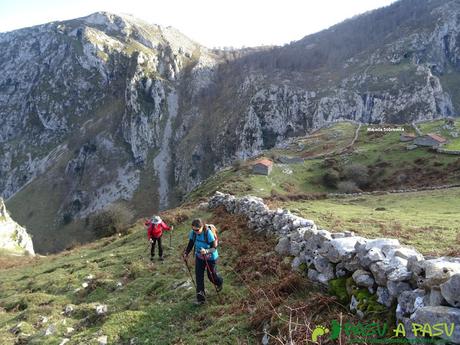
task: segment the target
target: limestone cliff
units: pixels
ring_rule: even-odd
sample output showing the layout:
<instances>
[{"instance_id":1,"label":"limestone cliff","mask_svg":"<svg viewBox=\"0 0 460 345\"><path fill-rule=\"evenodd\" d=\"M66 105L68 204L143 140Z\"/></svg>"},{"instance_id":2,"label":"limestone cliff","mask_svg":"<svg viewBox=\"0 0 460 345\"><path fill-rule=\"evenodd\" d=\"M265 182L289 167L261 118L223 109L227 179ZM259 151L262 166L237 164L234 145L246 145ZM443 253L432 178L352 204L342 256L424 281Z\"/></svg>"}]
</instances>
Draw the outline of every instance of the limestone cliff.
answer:
<instances>
[{"instance_id":1,"label":"limestone cliff","mask_svg":"<svg viewBox=\"0 0 460 345\"><path fill-rule=\"evenodd\" d=\"M191 40L173 28L150 24L129 16L99 12L83 18L47 24L0 34L0 192L19 221L34 233L37 250L46 251L64 247L76 237L87 240L92 237L86 226L88 216L117 200L133 205L141 217L177 203L183 195L217 170L236 159L249 157L264 149L278 145L288 138L341 119L349 119L367 123L393 122L398 123L455 115L460 107L460 65L459 61L460 5L457 1L425 1L401 0L392 5L354 18L285 46L227 51L210 50ZM55 236L60 238L53 243L42 239Z\"/></svg>"},{"instance_id":2,"label":"limestone cliff","mask_svg":"<svg viewBox=\"0 0 460 345\"><path fill-rule=\"evenodd\" d=\"M12 219L8 213L4 204L3 199L0 198L0 250L7 253L14 254L20 254L35 255L32 240L30 236L25 229L18 224Z\"/></svg>"}]
</instances>

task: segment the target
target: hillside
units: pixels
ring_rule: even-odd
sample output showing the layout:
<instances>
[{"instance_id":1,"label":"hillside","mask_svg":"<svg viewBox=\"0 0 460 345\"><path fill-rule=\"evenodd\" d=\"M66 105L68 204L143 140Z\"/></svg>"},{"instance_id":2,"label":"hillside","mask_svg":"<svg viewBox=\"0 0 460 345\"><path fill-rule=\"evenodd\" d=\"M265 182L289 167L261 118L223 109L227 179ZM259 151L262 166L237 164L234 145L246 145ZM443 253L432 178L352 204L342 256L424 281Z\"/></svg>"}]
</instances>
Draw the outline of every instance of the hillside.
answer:
<instances>
[{"instance_id":1,"label":"hillside","mask_svg":"<svg viewBox=\"0 0 460 345\"><path fill-rule=\"evenodd\" d=\"M379 304L373 288L365 289L354 284L351 278L331 279L328 287L313 282L310 273L306 276L307 265L296 263L297 257L278 255L282 241L276 242L278 236L252 228L242 215L227 213L222 206L209 211L203 208L198 198L178 208L165 211L161 215L166 222L175 226L172 236L164 235L166 250L165 261L150 261L145 233L141 220L132 226L127 235L110 237L55 255L24 260L0 259L3 268L0 272L0 338L4 344L195 344L249 344L278 342L300 344L309 342L318 326L334 324L355 325L365 322L360 313L372 318L374 323L387 325L379 337L396 341L393 331L395 324L394 312L396 305L386 306ZM186 245L191 219L201 217L219 227L220 248L219 269L225 280L224 289L218 294L207 284L208 302L203 306L194 306L194 286L179 255ZM327 200L275 203L271 206L281 206L320 222L321 202L334 202ZM358 215L374 207L370 199L349 198L335 206L352 204L359 208ZM344 345L351 335L345 331L339 334L334 331L329 338L320 339L320 344L336 344L338 337ZM408 218L413 211L401 208L393 199L384 204L386 211L400 210L401 214L389 216L393 220L403 214ZM423 204L416 199L404 201L423 214L423 219L433 221L430 207L422 209ZM451 201L442 199L444 208L451 211L452 225L458 224L456 205ZM403 234L380 231L370 233L356 232L362 235L399 237L403 244L407 239ZM436 239L438 248L444 253L451 242L445 234ZM354 214L347 210L334 213L335 219L344 220ZM430 194L416 193L417 198L425 201L436 198L436 191ZM355 330L355 334L365 342L376 333L365 335ZM259 212L250 205L239 207L244 212ZM398 303L408 310L411 306L398 297ZM418 249L425 250L424 244L413 238ZM344 231L345 222L341 222L335 231ZM275 214L290 215L273 207ZM460 316L458 312L452 316L455 323ZM460 332L456 331L454 337L460 342ZM453 268L460 269L460 263L453 262ZM397 289L405 288L404 283L397 283ZM348 308L355 304L355 310L352 314ZM311 245L316 247L316 239L311 239ZM318 235L325 230L313 230ZM420 216L413 221L420 224ZM319 268L320 262L315 260L315 266ZM385 222L385 217L374 216ZM406 233L417 236L416 231ZM379 239L388 242L395 240Z\"/></svg>"},{"instance_id":2,"label":"hillside","mask_svg":"<svg viewBox=\"0 0 460 345\"><path fill-rule=\"evenodd\" d=\"M251 157L266 149L282 146L285 141L338 120L348 119L363 123L407 123L456 115L459 102L457 49L459 3L455 1L425 1L401 0L385 8L366 13L282 47L229 51L209 50L172 28L146 23L133 17L102 12L71 20L51 23L0 34L0 191L15 219L26 226L34 236L37 251L43 253L61 250L76 241L90 241L94 235L86 225L90 216L118 200L135 210L137 218L178 204L185 195L205 179L236 160Z\"/></svg>"},{"instance_id":3,"label":"hillside","mask_svg":"<svg viewBox=\"0 0 460 345\"><path fill-rule=\"evenodd\" d=\"M383 236L397 237L404 243L412 245L425 254L446 254L458 255L460 242L459 232L460 210L457 200L460 192L460 160L457 155L442 154L425 147L407 150L408 143L399 141L401 132L394 131L382 132L372 132L367 128L378 128L374 126L364 126L346 122L331 125L304 137L295 138L281 149L271 149L261 154L276 161L272 171L268 176L251 174L251 160L223 170L203 183L188 195L189 200L212 195L217 190L241 196L249 194L261 197L274 207L287 208L300 215L315 219L318 225L331 230L345 229L366 236ZM445 120L419 124L424 133L432 132L444 135L451 140L445 147L457 145L457 138L450 137L443 127ZM454 188L432 190L436 186L458 186ZM352 189L340 183L351 181L353 185ZM407 134L415 130L410 126L404 126ZM460 120L454 123L459 129ZM352 171L354 175L349 175L348 171ZM361 186L355 185L362 182Z\"/></svg>"},{"instance_id":4,"label":"hillside","mask_svg":"<svg viewBox=\"0 0 460 345\"><path fill-rule=\"evenodd\" d=\"M171 241L172 247L166 249L166 261L149 263L144 230L138 222L126 237L111 237L56 255L16 262L16 268L10 260L8 269L0 270L0 344L192 344L257 344L263 338L265 329L273 337L287 339L289 332L289 308L293 309L291 317L304 318L307 310L312 326L300 324L292 335L295 339L304 339L305 335L311 338L311 327L341 314L345 320L354 320L353 316L331 298L324 295L324 289L306 281L298 274L290 271L290 262L275 255L274 248L276 241L247 231L244 220L219 213L210 213L188 206L163 213L162 217L176 225ZM207 288L209 299L205 307L193 306L194 288L186 269L178 254L185 248L191 218L199 216L212 221L221 229L221 260L219 266L225 280L225 287L219 297L208 283ZM168 245L168 235L164 236Z\"/></svg>"},{"instance_id":5,"label":"hillside","mask_svg":"<svg viewBox=\"0 0 460 345\"><path fill-rule=\"evenodd\" d=\"M273 210L288 209L295 216L310 218L322 229L374 238L386 237L397 238L404 245L412 245L424 255L459 255L460 240L458 236L460 187L432 190L434 183L425 181L430 174L439 174L438 185L459 183L458 156L438 153L428 148L406 149L408 144L399 140L399 132L390 131L379 134L355 123L339 122L314 132L307 136L295 138L282 147L266 151L263 155L278 160L269 176L250 174L251 161L241 162L206 180L187 197L187 201L178 208L165 211L160 215L169 223L176 225L171 237L165 233L166 261L150 261L145 233L141 220L132 226L127 235L110 237L54 255L23 260L0 257L0 338L6 344L216 344L256 344L265 338L273 341L305 343L317 325L328 325L334 320L356 324L363 321L358 314L364 312L378 322L389 324L385 338L393 337L395 303L388 308L376 302L377 296L362 288L350 288L351 281L339 278L331 280L328 287L315 283L302 263L296 272L298 257L278 255L277 235L255 231L243 216L225 212L223 208L207 210L200 203L217 190L228 191L240 196L250 194L261 196ZM185 247L191 219L201 217L219 227L221 259L218 266L225 280L225 287L219 295L207 284L208 303L201 307L193 305L194 287L186 268L179 255ZM324 184L324 176L331 169L337 172L338 180L351 178L344 173L346 165L359 163L366 166L371 177L373 168L381 167L380 180L373 180L358 193L345 195L338 193L338 185ZM448 136L443 121L419 124L419 129ZM426 172L397 182L393 177L406 171L414 171L417 166L425 167ZM353 290L360 306L353 314L348 310ZM322 339L320 344L335 344L335 340ZM342 333L344 343L348 336Z\"/></svg>"}]
</instances>

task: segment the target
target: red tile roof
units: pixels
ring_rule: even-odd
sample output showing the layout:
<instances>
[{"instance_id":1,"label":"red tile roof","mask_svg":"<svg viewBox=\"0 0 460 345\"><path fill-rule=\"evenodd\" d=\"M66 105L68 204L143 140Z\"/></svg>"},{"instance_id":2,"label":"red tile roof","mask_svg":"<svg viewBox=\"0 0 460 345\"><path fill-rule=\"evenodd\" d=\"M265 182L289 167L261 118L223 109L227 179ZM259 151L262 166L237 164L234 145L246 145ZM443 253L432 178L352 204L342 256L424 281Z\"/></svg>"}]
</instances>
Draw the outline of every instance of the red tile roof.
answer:
<instances>
[{"instance_id":1,"label":"red tile roof","mask_svg":"<svg viewBox=\"0 0 460 345\"><path fill-rule=\"evenodd\" d=\"M271 160L267 159L263 159L265 158L261 159L260 159L254 162L253 165L260 164L264 165L268 167L273 166L273 162Z\"/></svg>"},{"instance_id":2,"label":"red tile roof","mask_svg":"<svg viewBox=\"0 0 460 345\"><path fill-rule=\"evenodd\" d=\"M436 134L428 133L430 134L426 134L434 140L439 142L442 143L446 142L448 140Z\"/></svg>"}]
</instances>

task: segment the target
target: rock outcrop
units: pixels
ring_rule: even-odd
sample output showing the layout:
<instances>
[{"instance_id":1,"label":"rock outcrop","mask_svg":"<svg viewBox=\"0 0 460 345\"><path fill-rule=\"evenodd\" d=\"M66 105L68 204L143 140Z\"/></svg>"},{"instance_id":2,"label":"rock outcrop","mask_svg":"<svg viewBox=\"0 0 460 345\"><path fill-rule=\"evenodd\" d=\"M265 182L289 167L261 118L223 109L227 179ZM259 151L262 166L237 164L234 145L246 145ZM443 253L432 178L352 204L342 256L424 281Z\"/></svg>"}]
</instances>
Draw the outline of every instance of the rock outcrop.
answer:
<instances>
[{"instance_id":1,"label":"rock outcrop","mask_svg":"<svg viewBox=\"0 0 460 345\"><path fill-rule=\"evenodd\" d=\"M31 255L35 255L32 240L26 229L22 227L13 220L8 213L4 204L3 199L0 198L0 251L9 254Z\"/></svg>"},{"instance_id":2,"label":"rock outcrop","mask_svg":"<svg viewBox=\"0 0 460 345\"><path fill-rule=\"evenodd\" d=\"M460 31L460 5L455 1L424 1L402 0L388 7L362 15L286 46L225 51L207 49L174 29L146 23L130 16L101 12L72 20L51 23L0 34L0 195L8 201L26 195L31 208L35 207L30 189L40 190L40 194L51 194L56 201L44 211L34 213L54 220L49 230L66 234L68 222L85 222L88 216L119 200L132 204L143 215L152 210L172 206L207 177L237 159L246 158L284 142L289 138L338 120L351 120L367 123L403 123L454 115L459 105L456 82L460 77L457 37ZM38 235L34 240L37 250L45 252L63 248L51 248ZM36 219L25 217L18 220L33 233ZM372 32L372 24L381 17L385 19L384 27ZM64 235L60 242L64 248L73 238Z\"/></svg>"}]
</instances>

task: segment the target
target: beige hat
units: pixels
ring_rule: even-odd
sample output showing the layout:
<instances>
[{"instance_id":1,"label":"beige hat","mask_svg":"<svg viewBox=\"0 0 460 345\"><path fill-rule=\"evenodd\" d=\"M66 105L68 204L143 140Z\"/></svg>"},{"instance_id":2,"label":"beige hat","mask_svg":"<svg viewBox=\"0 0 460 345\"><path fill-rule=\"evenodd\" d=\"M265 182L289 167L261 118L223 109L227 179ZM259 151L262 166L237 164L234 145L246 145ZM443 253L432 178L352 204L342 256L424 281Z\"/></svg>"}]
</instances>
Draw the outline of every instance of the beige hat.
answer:
<instances>
[{"instance_id":1,"label":"beige hat","mask_svg":"<svg viewBox=\"0 0 460 345\"><path fill-rule=\"evenodd\" d=\"M160 217L158 216L153 216L151 219L152 223L155 224L160 224L162 221Z\"/></svg>"}]
</instances>

